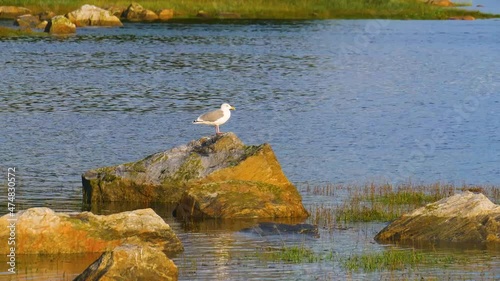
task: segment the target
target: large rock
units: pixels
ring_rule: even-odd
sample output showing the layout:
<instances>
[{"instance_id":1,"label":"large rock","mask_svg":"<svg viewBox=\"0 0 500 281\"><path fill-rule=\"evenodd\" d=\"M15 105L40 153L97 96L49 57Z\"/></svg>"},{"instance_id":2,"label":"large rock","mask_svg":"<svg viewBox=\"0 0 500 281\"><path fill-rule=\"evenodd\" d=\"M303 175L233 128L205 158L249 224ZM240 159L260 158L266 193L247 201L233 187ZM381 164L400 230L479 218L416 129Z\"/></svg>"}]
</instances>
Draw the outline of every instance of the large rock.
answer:
<instances>
[{"instance_id":1,"label":"large rock","mask_svg":"<svg viewBox=\"0 0 500 281\"><path fill-rule=\"evenodd\" d=\"M184 250L182 244L168 224L151 209L145 209L119 213L106 216L102 215L95 215L89 212L77 213L56 213L48 208L33 208L19 212L15 224L16 254L49 254L95 252L101 252L108 251L119 245L127 243L134 243L140 245L152 245L160 250L176 252ZM12 229L12 221L9 221L9 215L4 215L0 220L0 239L7 241ZM0 254L6 254L10 252L7 243L3 243L0 248Z\"/></svg>"},{"instance_id":2,"label":"large rock","mask_svg":"<svg viewBox=\"0 0 500 281\"><path fill-rule=\"evenodd\" d=\"M158 20L158 15L154 12L150 10L146 9L145 9L139 4L135 2L132 2L124 12L123 11L122 17L130 21L151 21Z\"/></svg>"},{"instance_id":3,"label":"large rock","mask_svg":"<svg viewBox=\"0 0 500 281\"><path fill-rule=\"evenodd\" d=\"M180 203L178 210L179 215L218 217L306 217L307 213L301 202L301 197L297 190L286 178L269 144L254 146L246 146L231 132L222 135L199 139L167 151L156 153L140 161L88 171L82 175L84 202L90 204L108 201L126 201Z\"/></svg>"},{"instance_id":4,"label":"large rock","mask_svg":"<svg viewBox=\"0 0 500 281\"><path fill-rule=\"evenodd\" d=\"M78 27L91 26L123 26L123 25L118 17L114 16L111 12L92 5L84 5L78 9L67 14L66 17Z\"/></svg>"},{"instance_id":5,"label":"large rock","mask_svg":"<svg viewBox=\"0 0 500 281\"><path fill-rule=\"evenodd\" d=\"M76 32L76 25L73 23L67 18L61 15L59 15L50 19L47 24L45 28L45 32L47 32L51 34L58 34L62 35L67 34L71 34Z\"/></svg>"},{"instance_id":6,"label":"large rock","mask_svg":"<svg viewBox=\"0 0 500 281\"><path fill-rule=\"evenodd\" d=\"M28 9L23 7L11 6L0 6L0 19L14 19L19 16L27 14L29 14L32 12Z\"/></svg>"},{"instance_id":7,"label":"large rock","mask_svg":"<svg viewBox=\"0 0 500 281\"><path fill-rule=\"evenodd\" d=\"M178 271L176 265L163 252L148 246L140 246L132 244L127 244L115 247L112 251L106 252L97 260L92 264L81 274L74 279L74 281L81 281L130 280L145 281L158 280L173 281L178 279Z\"/></svg>"},{"instance_id":8,"label":"large rock","mask_svg":"<svg viewBox=\"0 0 500 281\"><path fill-rule=\"evenodd\" d=\"M467 191L427 205L401 217L386 227L376 235L375 240L379 242L389 242L393 243L398 242L416 244L445 244L462 243L480 244L489 242L496 243L500 243L500 206L493 203L483 194L477 194Z\"/></svg>"}]
</instances>

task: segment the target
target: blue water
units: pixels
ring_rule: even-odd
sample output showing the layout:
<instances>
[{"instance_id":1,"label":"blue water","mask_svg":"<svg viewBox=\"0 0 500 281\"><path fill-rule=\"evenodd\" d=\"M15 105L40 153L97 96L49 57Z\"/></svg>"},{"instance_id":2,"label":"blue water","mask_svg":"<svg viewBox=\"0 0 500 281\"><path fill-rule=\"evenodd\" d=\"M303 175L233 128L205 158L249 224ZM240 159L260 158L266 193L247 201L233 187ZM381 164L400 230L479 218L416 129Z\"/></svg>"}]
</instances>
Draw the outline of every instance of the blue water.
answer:
<instances>
[{"instance_id":1,"label":"blue water","mask_svg":"<svg viewBox=\"0 0 500 281\"><path fill-rule=\"evenodd\" d=\"M81 190L81 174L88 169L138 160L148 155L214 133L213 128L190 124L198 115L227 101L237 109L221 130L234 132L247 144L271 143L284 171L292 182L319 184L326 182L350 184L370 182L444 182L489 185L500 185L500 88L498 74L500 67L500 20L469 21L385 21L349 20L181 24L126 24L124 28L108 29L79 29L76 35L65 38L0 38L0 120L2 127L0 138L0 167L3 175L11 165L18 169L18 202L22 208L45 206L58 210L80 210ZM312 276L328 281L330 276L351 276L335 266L321 264L293 266L268 264L252 261L248 268L233 260L226 264L219 258L234 255L246 261L245 251L255 252L255 245L280 245L279 241L260 241L223 230L186 230L171 218L167 218L186 244L186 255L176 260L182 269L181 280L252 276L259 280L266 278ZM349 253L358 249L382 249L373 245L372 238L384 225L368 224L322 241L342 253ZM192 259L205 252L208 267L198 266L193 274ZM473 272L467 275L459 265L449 276L478 276ZM313 206L315 197L303 193L305 206ZM228 241L234 242L223 255L217 250ZM353 279L369 278L362 274Z\"/></svg>"}]
</instances>

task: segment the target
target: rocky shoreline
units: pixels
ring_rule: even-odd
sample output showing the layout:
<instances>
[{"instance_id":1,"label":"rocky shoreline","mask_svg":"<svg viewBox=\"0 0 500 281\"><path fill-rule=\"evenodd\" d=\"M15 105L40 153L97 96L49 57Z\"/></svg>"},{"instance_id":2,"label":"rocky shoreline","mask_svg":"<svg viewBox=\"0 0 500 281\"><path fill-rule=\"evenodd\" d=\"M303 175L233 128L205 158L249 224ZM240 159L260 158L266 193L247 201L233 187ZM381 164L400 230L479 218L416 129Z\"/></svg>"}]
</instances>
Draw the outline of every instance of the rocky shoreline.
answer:
<instances>
[{"instance_id":1,"label":"rocky shoreline","mask_svg":"<svg viewBox=\"0 0 500 281\"><path fill-rule=\"evenodd\" d=\"M123 26L123 22L165 22L173 19L175 15L175 11L170 8L160 9L155 11L143 8L140 4L133 2L127 7L109 6L103 8L86 4L75 10L62 15L58 15L51 11L45 11L35 14L29 9L23 7L13 6L0 6L0 19L14 19L14 26L18 26L22 29L39 29L51 34L71 34L76 33L77 28L89 26L98 27L119 27ZM204 19L237 19L242 18L238 13L220 13L212 15L201 10L196 13L195 18Z\"/></svg>"}]
</instances>

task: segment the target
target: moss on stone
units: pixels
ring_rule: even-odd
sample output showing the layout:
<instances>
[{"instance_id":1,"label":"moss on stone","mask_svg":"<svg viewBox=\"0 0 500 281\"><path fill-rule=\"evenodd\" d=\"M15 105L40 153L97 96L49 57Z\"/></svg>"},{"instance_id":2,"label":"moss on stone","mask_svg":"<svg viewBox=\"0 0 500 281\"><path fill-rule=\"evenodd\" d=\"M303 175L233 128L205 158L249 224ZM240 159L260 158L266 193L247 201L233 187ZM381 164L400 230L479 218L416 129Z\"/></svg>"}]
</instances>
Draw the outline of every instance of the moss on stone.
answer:
<instances>
[{"instance_id":1,"label":"moss on stone","mask_svg":"<svg viewBox=\"0 0 500 281\"><path fill-rule=\"evenodd\" d=\"M201 156L196 153L191 153L188 157L175 173L171 176L167 177L164 181L164 183L169 184L182 184L187 182L198 177L201 170L203 168L201 162Z\"/></svg>"}]
</instances>

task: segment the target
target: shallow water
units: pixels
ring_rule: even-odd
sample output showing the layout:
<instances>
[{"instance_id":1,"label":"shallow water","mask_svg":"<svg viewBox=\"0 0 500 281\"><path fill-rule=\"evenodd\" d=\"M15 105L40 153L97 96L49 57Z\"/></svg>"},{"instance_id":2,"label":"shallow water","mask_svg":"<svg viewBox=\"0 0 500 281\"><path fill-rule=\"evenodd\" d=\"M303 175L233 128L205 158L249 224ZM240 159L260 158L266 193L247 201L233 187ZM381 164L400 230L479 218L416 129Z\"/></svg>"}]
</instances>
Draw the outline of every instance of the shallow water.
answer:
<instances>
[{"instance_id":1,"label":"shallow water","mask_svg":"<svg viewBox=\"0 0 500 281\"><path fill-rule=\"evenodd\" d=\"M3 125L0 137L0 159L2 175L13 165L18 171L17 202L21 208L45 206L58 210L81 210L81 173L92 168L132 161L212 133L214 128L190 124L201 113L228 101L238 109L222 130L234 132L247 144L271 143L287 176L299 186L306 206L310 208L319 202L338 205L341 197L324 197L307 193L302 183L318 184L329 182L352 184L389 181L395 183L409 180L427 183L438 181L471 184L500 184L500 104L498 72L500 68L499 20L463 21L366 21L331 20L314 21L214 23L129 24L117 29L79 29L77 35L66 38L22 38L0 39L0 119ZM254 255L260 248L302 243L318 252L329 251L345 256L353 252L379 251L386 247L374 243L372 238L385 225L378 223L361 224L333 231L322 230L320 240L300 237L256 237L235 232L235 223L185 225L171 217L169 208L153 206L176 230L187 250L173 259L180 268L180 280L305 279L318 280L388 278L406 276L411 280L426 277L476 279L482 270L491 279L500 278L498 253L476 249L468 266L458 265L446 269L426 267L406 272L365 274L347 272L334 262L295 265L263 261ZM105 213L121 210L112 206L99 211ZM61 277L59 270L52 277Z\"/></svg>"}]
</instances>

